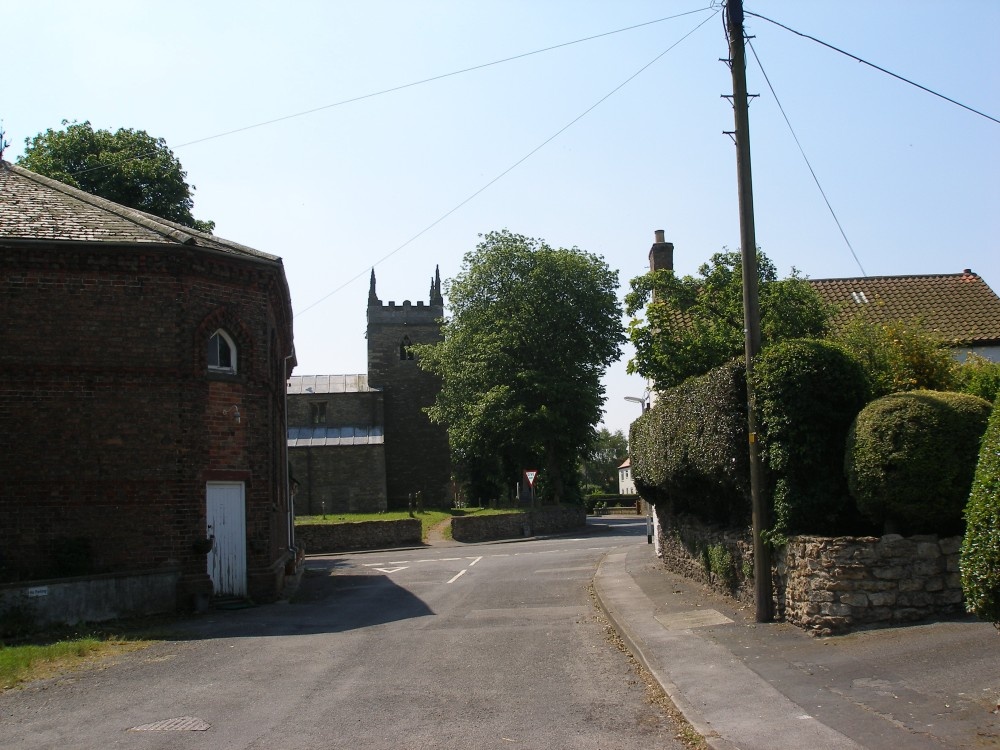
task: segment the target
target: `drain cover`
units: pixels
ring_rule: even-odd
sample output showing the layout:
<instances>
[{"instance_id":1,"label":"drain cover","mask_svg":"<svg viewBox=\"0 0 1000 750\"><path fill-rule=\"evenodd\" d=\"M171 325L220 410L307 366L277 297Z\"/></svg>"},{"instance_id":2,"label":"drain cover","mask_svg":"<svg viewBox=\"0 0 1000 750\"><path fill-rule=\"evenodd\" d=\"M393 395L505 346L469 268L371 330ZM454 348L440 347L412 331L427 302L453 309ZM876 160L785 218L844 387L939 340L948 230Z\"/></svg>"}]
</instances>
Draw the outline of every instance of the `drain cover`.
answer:
<instances>
[{"instance_id":1,"label":"drain cover","mask_svg":"<svg viewBox=\"0 0 1000 750\"><path fill-rule=\"evenodd\" d=\"M199 718L186 716L162 720L149 724L133 727L128 731L204 731L210 729L210 724Z\"/></svg>"}]
</instances>

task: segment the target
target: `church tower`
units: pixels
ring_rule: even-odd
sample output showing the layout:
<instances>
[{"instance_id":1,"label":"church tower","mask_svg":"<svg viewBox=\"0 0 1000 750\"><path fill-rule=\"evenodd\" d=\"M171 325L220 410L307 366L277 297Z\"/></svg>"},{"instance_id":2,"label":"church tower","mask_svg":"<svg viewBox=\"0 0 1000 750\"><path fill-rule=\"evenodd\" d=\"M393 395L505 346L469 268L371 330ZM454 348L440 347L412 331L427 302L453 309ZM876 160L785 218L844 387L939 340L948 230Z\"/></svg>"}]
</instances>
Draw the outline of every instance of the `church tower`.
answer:
<instances>
[{"instance_id":1,"label":"church tower","mask_svg":"<svg viewBox=\"0 0 1000 750\"><path fill-rule=\"evenodd\" d=\"M412 344L433 343L442 340L441 321L444 314L440 274L437 268L431 282L428 303L404 301L399 305L391 301L384 304L377 296L374 269L371 274L367 318L368 384L383 391L384 411L384 439L387 499L390 508L406 507L409 494L421 492L425 505L445 505L449 503L450 457L446 430L442 426L433 424L422 410L433 404L440 389L440 378L419 368L411 348Z\"/></svg>"}]
</instances>

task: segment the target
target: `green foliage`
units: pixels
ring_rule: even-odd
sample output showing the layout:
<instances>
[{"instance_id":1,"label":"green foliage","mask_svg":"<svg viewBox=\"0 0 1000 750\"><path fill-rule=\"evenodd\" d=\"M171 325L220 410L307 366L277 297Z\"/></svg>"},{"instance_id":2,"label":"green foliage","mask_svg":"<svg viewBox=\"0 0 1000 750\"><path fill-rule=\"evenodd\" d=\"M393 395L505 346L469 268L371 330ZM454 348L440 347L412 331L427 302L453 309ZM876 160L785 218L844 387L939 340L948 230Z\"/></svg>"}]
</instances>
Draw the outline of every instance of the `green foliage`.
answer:
<instances>
[{"instance_id":1,"label":"green foliage","mask_svg":"<svg viewBox=\"0 0 1000 750\"><path fill-rule=\"evenodd\" d=\"M859 365L839 347L823 341L799 339L776 344L762 352L754 367L754 390L762 440L762 455L768 470L773 496L772 534L806 533L835 535L852 531L853 507L843 472L844 443L851 423L867 401L867 380Z\"/></svg>"},{"instance_id":2,"label":"green foliage","mask_svg":"<svg viewBox=\"0 0 1000 750\"><path fill-rule=\"evenodd\" d=\"M740 526L749 522L750 514L745 369L740 361L733 361L701 377L689 379L679 386L662 392L655 405L632 424L630 435L630 449L633 473L637 489L644 499L678 514L692 514L709 523Z\"/></svg>"},{"instance_id":3,"label":"green foliage","mask_svg":"<svg viewBox=\"0 0 1000 750\"><path fill-rule=\"evenodd\" d=\"M658 390L678 385L689 377L703 374L742 354L744 350L744 323L742 293L742 261L739 253L729 251L713 255L710 262L699 267L700 278L678 277L671 271L657 271L632 279L630 293L626 295L626 313L632 317L645 309L645 319L633 318L629 325L629 334L637 353L628 365L628 373L637 373L653 380ZM793 268L790 278L778 281L775 266L758 250L758 281L762 347L784 339L817 336L824 334L832 310Z\"/></svg>"},{"instance_id":4,"label":"green foliage","mask_svg":"<svg viewBox=\"0 0 1000 750\"><path fill-rule=\"evenodd\" d=\"M990 413L990 403L971 395L918 390L886 396L871 403L860 412L848 436L845 465L850 491L862 513L875 523L885 525L886 530L904 533L958 533L962 526L962 513L972 485L980 444Z\"/></svg>"},{"instance_id":5,"label":"green foliage","mask_svg":"<svg viewBox=\"0 0 1000 750\"><path fill-rule=\"evenodd\" d=\"M487 234L473 252L466 254L460 274L447 285L451 316L443 323L444 340L437 344L414 346L421 367L441 377L443 386L428 413L432 421L446 426L453 455L475 497L477 489L503 488L518 480L522 469L530 467L541 469L539 495L556 502L579 497L579 460L589 446L605 400L601 379L605 368L620 356L620 346L625 341L617 295L618 277L601 258L577 249L555 249L540 241L503 230Z\"/></svg>"},{"instance_id":6,"label":"green foliage","mask_svg":"<svg viewBox=\"0 0 1000 750\"><path fill-rule=\"evenodd\" d=\"M995 400L982 445L971 492L965 511L966 530L961 551L961 577L967 608L981 619L992 622L1000 629L1000 395Z\"/></svg>"},{"instance_id":7,"label":"green foliage","mask_svg":"<svg viewBox=\"0 0 1000 750\"><path fill-rule=\"evenodd\" d=\"M958 367L957 374L959 389L963 392L980 397L993 403L1000 392L1000 362L995 362L974 353L970 353L964 362Z\"/></svg>"},{"instance_id":8,"label":"green foliage","mask_svg":"<svg viewBox=\"0 0 1000 750\"><path fill-rule=\"evenodd\" d=\"M733 556L729 550L723 543L709 545L706 549L705 559L708 572L714 576L717 581L728 587L735 585L737 577L737 571Z\"/></svg>"},{"instance_id":9,"label":"green foliage","mask_svg":"<svg viewBox=\"0 0 1000 750\"><path fill-rule=\"evenodd\" d=\"M581 465L584 482L595 485L599 488L598 492L618 494L618 468L628 456L628 439L622 431L611 432L606 428L602 428L595 432L591 443L585 451ZM585 496L594 492L584 492Z\"/></svg>"},{"instance_id":10,"label":"green foliage","mask_svg":"<svg viewBox=\"0 0 1000 750\"><path fill-rule=\"evenodd\" d=\"M876 398L896 392L920 389L947 391L954 390L958 384L957 377L958 366L944 340L923 328L919 322L894 321L890 322L872 321L859 314L832 335L832 339L850 353L861 365L868 376L872 397Z\"/></svg>"},{"instance_id":11,"label":"green foliage","mask_svg":"<svg viewBox=\"0 0 1000 750\"><path fill-rule=\"evenodd\" d=\"M17 160L19 165L40 174L123 205L209 233L214 229L214 222L195 220L191 213L194 187L188 185L185 172L162 138L155 138L143 131L122 128L113 133L109 130L93 130L89 121L71 124L63 120L64 130L48 130L25 140L25 154Z\"/></svg>"}]
</instances>

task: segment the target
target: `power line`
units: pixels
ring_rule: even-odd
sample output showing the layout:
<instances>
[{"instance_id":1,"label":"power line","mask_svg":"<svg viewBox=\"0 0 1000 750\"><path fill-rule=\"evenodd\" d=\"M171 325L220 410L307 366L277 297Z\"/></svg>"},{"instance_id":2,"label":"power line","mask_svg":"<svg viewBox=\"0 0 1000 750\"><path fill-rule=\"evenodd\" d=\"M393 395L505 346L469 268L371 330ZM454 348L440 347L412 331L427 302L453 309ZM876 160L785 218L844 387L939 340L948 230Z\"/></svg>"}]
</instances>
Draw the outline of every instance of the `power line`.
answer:
<instances>
[{"instance_id":1,"label":"power line","mask_svg":"<svg viewBox=\"0 0 1000 750\"><path fill-rule=\"evenodd\" d=\"M747 37L747 42L783 117L823 199L863 276L868 276L845 232L803 148L767 74L749 37Z\"/></svg>"},{"instance_id":2,"label":"power line","mask_svg":"<svg viewBox=\"0 0 1000 750\"><path fill-rule=\"evenodd\" d=\"M987 119L1000 125L1000 120L944 95L940 93L881 67L862 58L812 36L798 31L771 19L745 10L745 15L752 16L759 18L804 38L808 39L897 79Z\"/></svg>"},{"instance_id":3,"label":"power line","mask_svg":"<svg viewBox=\"0 0 1000 750\"><path fill-rule=\"evenodd\" d=\"M477 65L353 97L299 112L248 125L176 145L174 149L190 146L301 117L338 107L448 78L578 44L672 20L714 9L710 6L649 21L519 54ZM109 165L101 165L71 173L75 175L107 168ZM133 157L129 161L139 159L156 152Z\"/></svg>"},{"instance_id":4,"label":"power line","mask_svg":"<svg viewBox=\"0 0 1000 750\"><path fill-rule=\"evenodd\" d=\"M526 154L459 203L393 250L377 260L370 268L374 268L390 258L446 219L515 169L632 81L712 19L720 11L714 8L714 12L695 27L639 69L585 110ZM367 265L363 270L322 297L294 314L298 316L316 307L329 298L349 286L367 273L369 268Z\"/></svg>"}]
</instances>

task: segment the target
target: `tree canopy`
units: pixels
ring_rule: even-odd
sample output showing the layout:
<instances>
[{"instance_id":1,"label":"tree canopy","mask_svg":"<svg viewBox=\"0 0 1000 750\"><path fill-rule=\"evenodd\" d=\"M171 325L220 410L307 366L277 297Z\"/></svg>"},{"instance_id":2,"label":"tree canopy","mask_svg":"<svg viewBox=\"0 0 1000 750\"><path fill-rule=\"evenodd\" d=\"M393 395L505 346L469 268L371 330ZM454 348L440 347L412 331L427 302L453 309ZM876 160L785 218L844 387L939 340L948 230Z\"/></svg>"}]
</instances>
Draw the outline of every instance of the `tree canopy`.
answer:
<instances>
[{"instance_id":1,"label":"tree canopy","mask_svg":"<svg viewBox=\"0 0 1000 750\"><path fill-rule=\"evenodd\" d=\"M214 229L214 221L198 221L192 215L194 187L186 182L186 173L163 139L151 137L146 131L121 128L113 133L109 130L93 130L89 121L71 124L64 120L62 130L50 129L25 140L25 154L18 159L19 166L123 205L209 233Z\"/></svg>"},{"instance_id":2,"label":"tree canopy","mask_svg":"<svg viewBox=\"0 0 1000 750\"><path fill-rule=\"evenodd\" d=\"M460 273L446 285L450 315L445 321L443 342L416 347L421 367L442 377L442 388L428 414L433 421L446 425L454 458L475 494L490 492L493 497L518 480L521 469L539 469L541 486L548 498L558 502L578 494L578 462L591 441L605 400L601 377L606 367L617 359L625 339L617 297L618 277L601 258L576 248L558 250L538 240L503 230L485 235L475 249L465 255Z\"/></svg>"},{"instance_id":3,"label":"tree canopy","mask_svg":"<svg viewBox=\"0 0 1000 750\"><path fill-rule=\"evenodd\" d=\"M689 377L702 374L744 353L744 323L742 293L742 260L739 252L725 251L715 255L699 268L700 278L676 276L674 272L661 270L632 279L631 290L626 296L626 313L632 317L645 310L645 319L633 317L629 324L629 335L636 350L635 356L628 364L628 372L650 378L659 390L678 385ZM762 346L785 339L822 336L826 332L831 311L809 284L793 269L790 277L779 280L773 263L758 249L758 283Z\"/></svg>"},{"instance_id":4,"label":"tree canopy","mask_svg":"<svg viewBox=\"0 0 1000 750\"><path fill-rule=\"evenodd\" d=\"M625 434L620 430L613 433L606 428L601 427L594 435L591 443L584 453L582 466L584 474L584 480L587 485L598 487L603 494L618 494L618 468L628 456L628 440Z\"/></svg>"}]
</instances>

